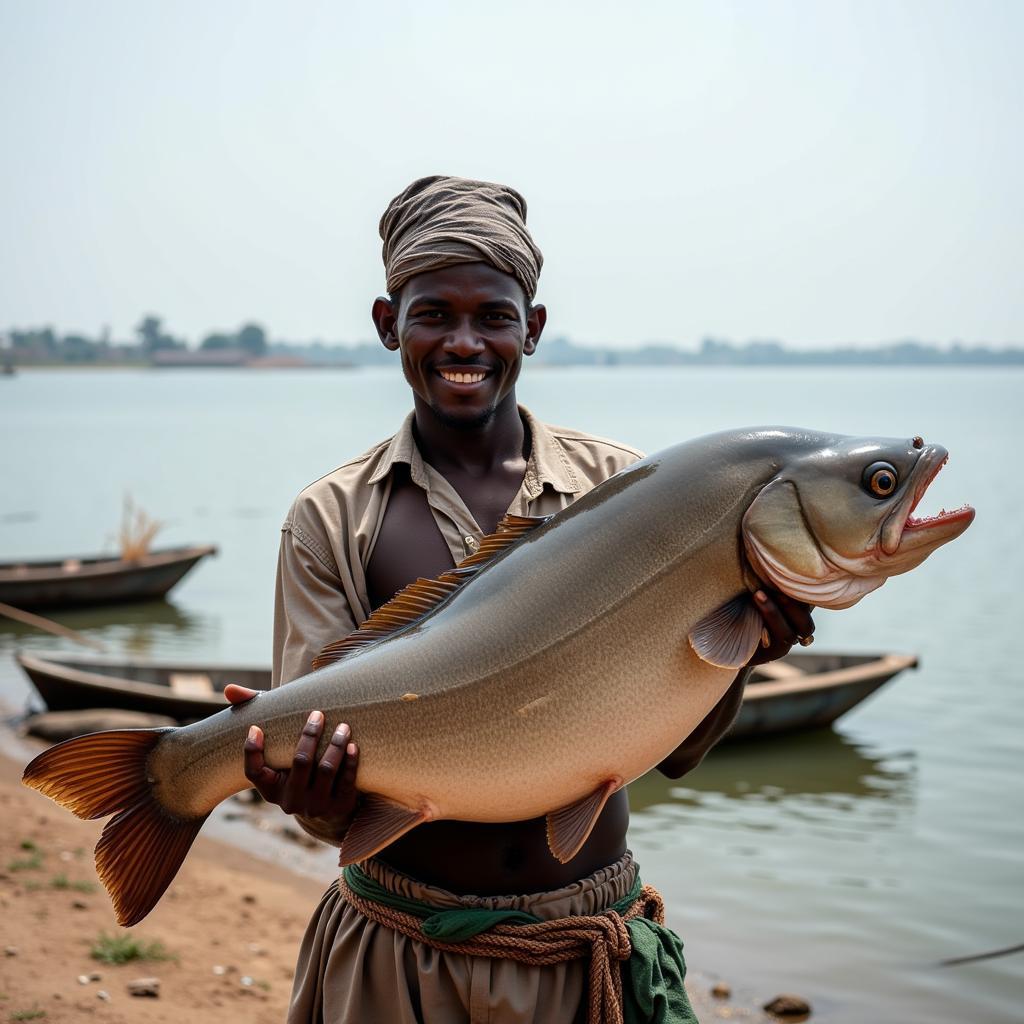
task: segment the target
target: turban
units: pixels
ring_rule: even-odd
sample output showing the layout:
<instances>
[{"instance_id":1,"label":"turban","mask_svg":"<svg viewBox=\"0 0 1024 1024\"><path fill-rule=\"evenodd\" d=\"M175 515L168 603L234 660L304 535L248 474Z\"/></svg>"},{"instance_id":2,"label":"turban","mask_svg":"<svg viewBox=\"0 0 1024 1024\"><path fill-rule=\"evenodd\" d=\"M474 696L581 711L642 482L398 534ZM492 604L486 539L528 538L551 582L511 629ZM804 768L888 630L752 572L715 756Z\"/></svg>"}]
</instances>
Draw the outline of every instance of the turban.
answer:
<instances>
[{"instance_id":1,"label":"turban","mask_svg":"<svg viewBox=\"0 0 1024 1024\"><path fill-rule=\"evenodd\" d=\"M418 179L392 200L381 218L379 228L382 240L388 292L394 295L408 279L418 274L458 264L483 261L516 278L523 287L528 302L533 301L543 260L526 227L526 202L518 192L504 185L455 177L435 175Z\"/></svg>"}]
</instances>

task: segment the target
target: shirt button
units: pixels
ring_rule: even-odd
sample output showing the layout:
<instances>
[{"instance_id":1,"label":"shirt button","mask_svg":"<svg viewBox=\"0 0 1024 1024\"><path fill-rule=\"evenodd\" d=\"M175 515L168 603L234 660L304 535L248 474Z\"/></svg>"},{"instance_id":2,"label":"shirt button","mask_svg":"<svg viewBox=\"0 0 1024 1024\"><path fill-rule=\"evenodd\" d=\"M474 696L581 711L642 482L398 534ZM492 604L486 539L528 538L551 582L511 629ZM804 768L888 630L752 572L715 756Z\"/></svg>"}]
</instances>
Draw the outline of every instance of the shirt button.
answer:
<instances>
[{"instance_id":1,"label":"shirt button","mask_svg":"<svg viewBox=\"0 0 1024 1024\"><path fill-rule=\"evenodd\" d=\"M478 544L477 540L472 536L467 535L464 539L466 546L472 548L476 548Z\"/></svg>"}]
</instances>

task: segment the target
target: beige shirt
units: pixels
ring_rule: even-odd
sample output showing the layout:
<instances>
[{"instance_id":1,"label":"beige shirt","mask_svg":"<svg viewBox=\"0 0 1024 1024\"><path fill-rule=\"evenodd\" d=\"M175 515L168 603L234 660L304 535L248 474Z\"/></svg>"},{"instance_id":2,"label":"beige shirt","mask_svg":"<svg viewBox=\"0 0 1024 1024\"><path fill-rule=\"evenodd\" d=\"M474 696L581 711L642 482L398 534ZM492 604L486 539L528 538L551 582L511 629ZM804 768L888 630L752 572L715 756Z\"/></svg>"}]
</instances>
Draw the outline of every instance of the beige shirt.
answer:
<instances>
[{"instance_id":1,"label":"beige shirt","mask_svg":"<svg viewBox=\"0 0 1024 1024\"><path fill-rule=\"evenodd\" d=\"M371 609L367 593L366 571L387 508L395 463L407 464L411 481L423 490L435 521L456 563L476 551L483 534L461 497L444 476L424 461L414 440L412 412L396 434L302 490L283 524L276 588L273 665L274 687L310 672L313 658L329 643L343 638L369 616ZM531 436L531 451L523 482L508 510L511 514L541 516L557 512L603 481L642 456L638 450L595 436L542 423L519 407Z\"/></svg>"}]
</instances>

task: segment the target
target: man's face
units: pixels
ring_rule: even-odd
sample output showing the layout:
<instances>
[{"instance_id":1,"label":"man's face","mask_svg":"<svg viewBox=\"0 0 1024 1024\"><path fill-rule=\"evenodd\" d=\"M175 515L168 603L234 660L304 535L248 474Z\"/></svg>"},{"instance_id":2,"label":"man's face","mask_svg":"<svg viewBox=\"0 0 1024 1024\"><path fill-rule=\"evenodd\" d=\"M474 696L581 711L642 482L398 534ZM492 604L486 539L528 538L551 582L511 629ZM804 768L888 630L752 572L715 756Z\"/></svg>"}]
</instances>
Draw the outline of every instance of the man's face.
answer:
<instances>
[{"instance_id":1,"label":"man's face","mask_svg":"<svg viewBox=\"0 0 1024 1024\"><path fill-rule=\"evenodd\" d=\"M500 404L512 396L524 355L533 354L544 320L543 306L528 307L521 284L513 277L483 262L462 264L418 275L406 281L395 304L379 299L374 308L374 318L386 348L400 350L404 375L417 397L448 425L469 428L487 424Z\"/></svg>"}]
</instances>

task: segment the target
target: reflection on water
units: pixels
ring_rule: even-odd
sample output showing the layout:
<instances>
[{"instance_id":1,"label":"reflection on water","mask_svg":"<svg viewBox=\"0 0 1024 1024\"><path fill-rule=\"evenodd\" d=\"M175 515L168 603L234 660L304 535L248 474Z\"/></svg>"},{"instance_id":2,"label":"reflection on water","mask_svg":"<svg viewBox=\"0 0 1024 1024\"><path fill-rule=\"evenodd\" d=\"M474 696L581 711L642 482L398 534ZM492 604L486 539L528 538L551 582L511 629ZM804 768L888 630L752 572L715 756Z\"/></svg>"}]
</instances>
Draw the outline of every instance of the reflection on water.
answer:
<instances>
[{"instance_id":1,"label":"reflection on water","mask_svg":"<svg viewBox=\"0 0 1024 1024\"><path fill-rule=\"evenodd\" d=\"M914 756L912 752L888 753L882 756L827 728L742 743L727 744L713 750L701 767L681 780L670 780L654 770L629 786L630 806L634 814L663 803L682 803L696 808L713 798L779 802L788 797L828 797L833 806L843 807L845 797L908 799L914 776Z\"/></svg>"},{"instance_id":2,"label":"reflection on water","mask_svg":"<svg viewBox=\"0 0 1024 1024\"><path fill-rule=\"evenodd\" d=\"M47 614L51 619L105 645L111 657L124 658L176 657L179 653L184 661L210 644L220 631L220 619L215 616L198 614L168 601L160 601L64 610ZM8 704L21 707L33 691L12 656L16 650L57 650L82 653L86 648L0 616L0 697Z\"/></svg>"}]
</instances>

